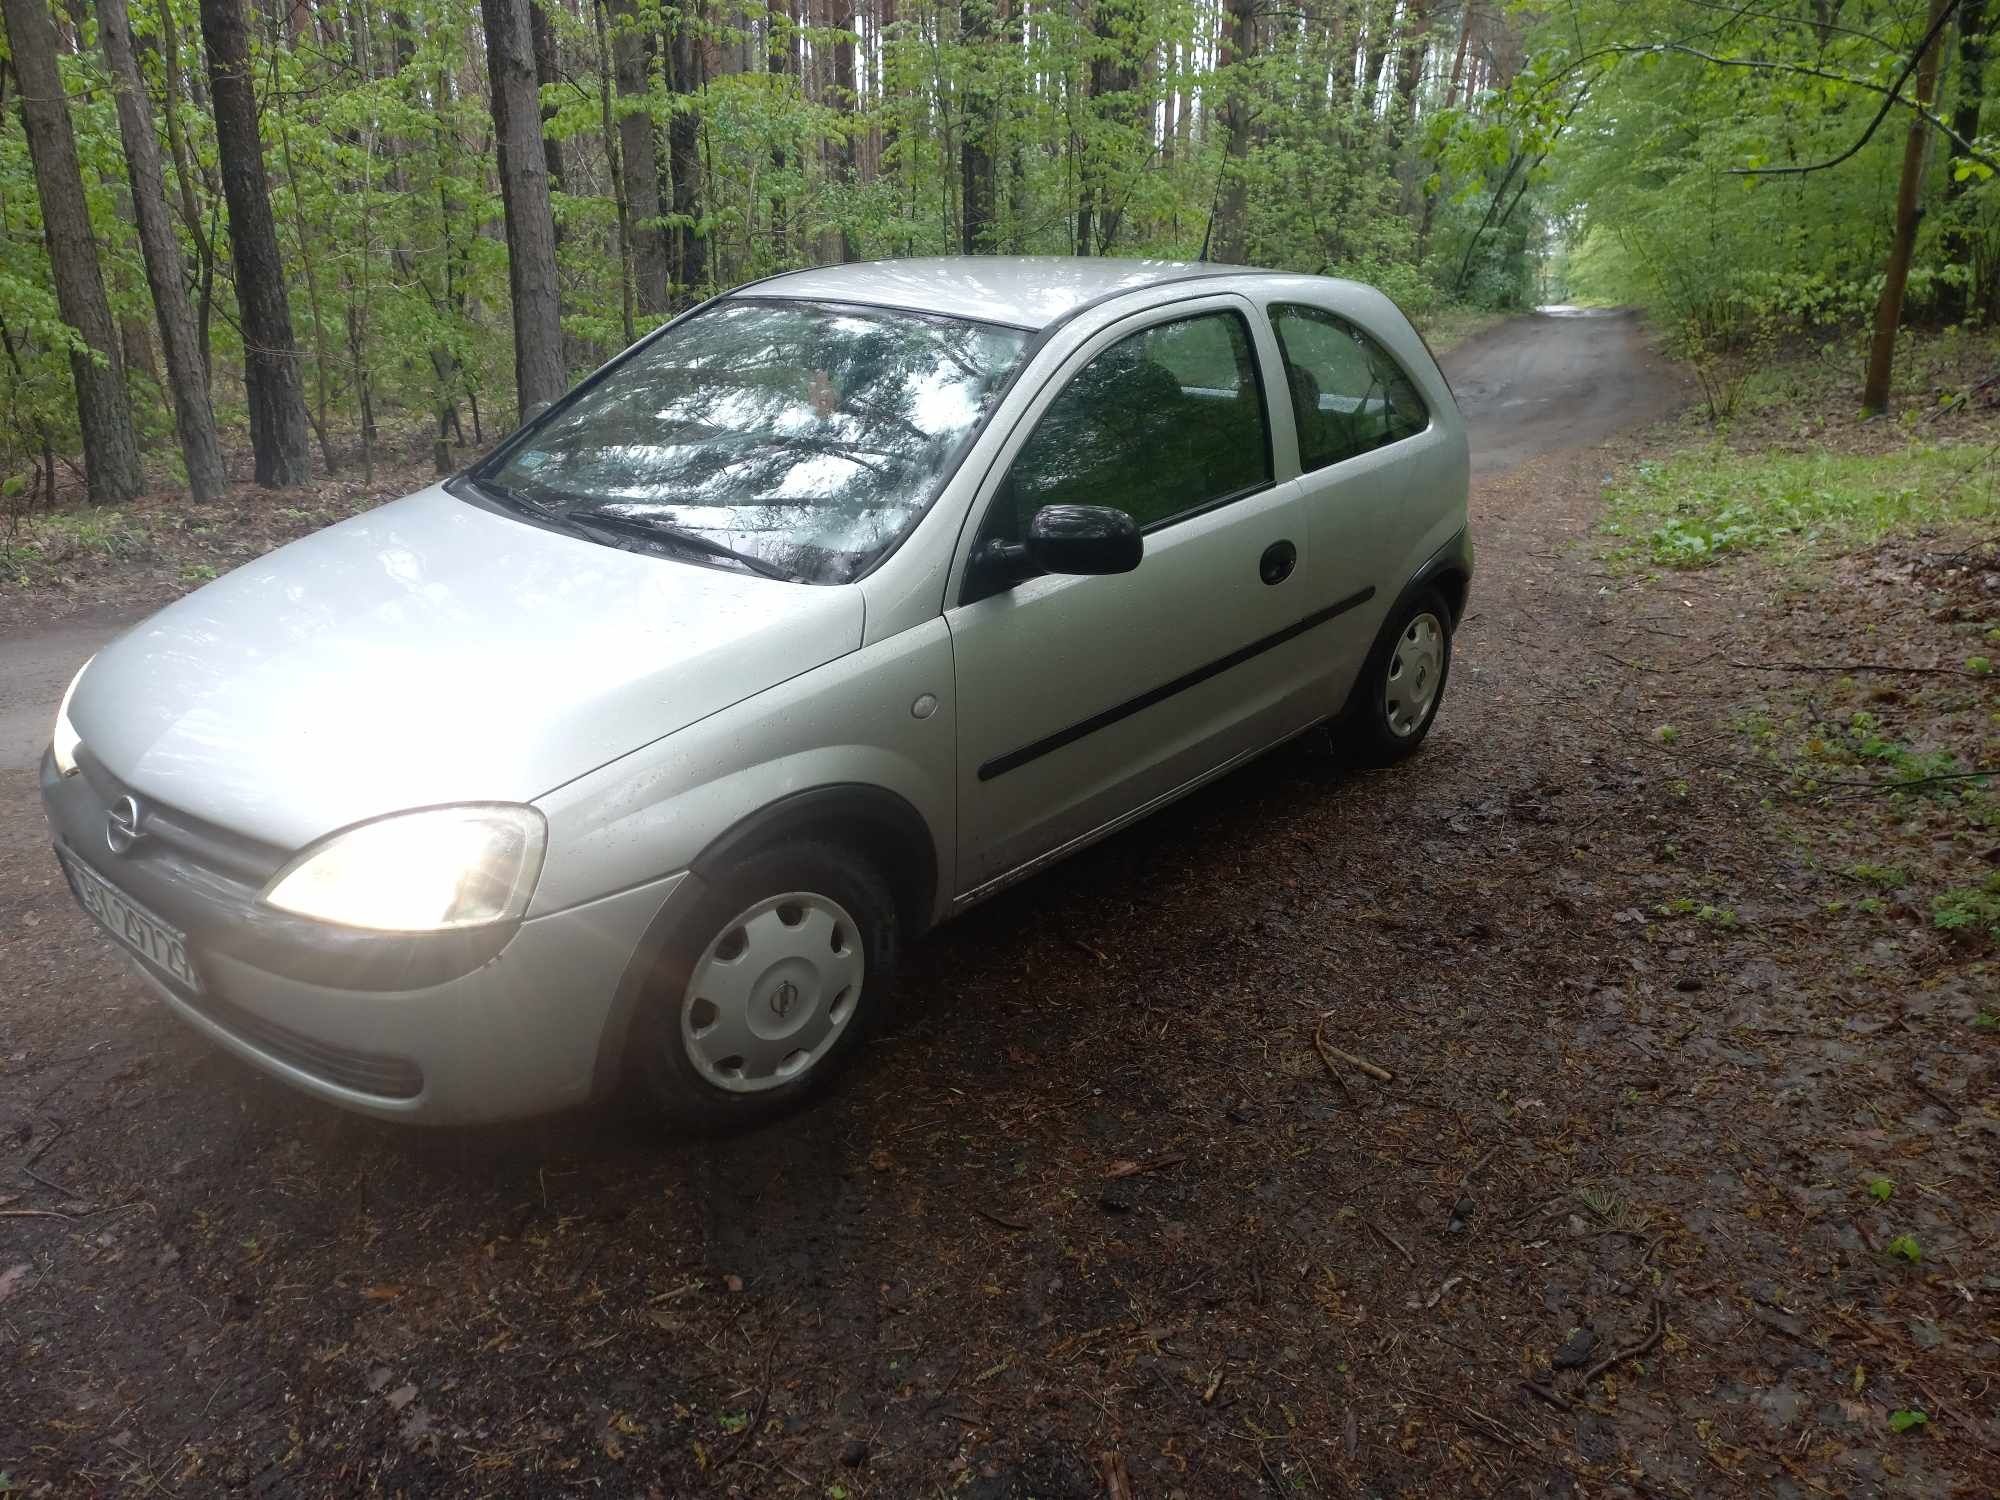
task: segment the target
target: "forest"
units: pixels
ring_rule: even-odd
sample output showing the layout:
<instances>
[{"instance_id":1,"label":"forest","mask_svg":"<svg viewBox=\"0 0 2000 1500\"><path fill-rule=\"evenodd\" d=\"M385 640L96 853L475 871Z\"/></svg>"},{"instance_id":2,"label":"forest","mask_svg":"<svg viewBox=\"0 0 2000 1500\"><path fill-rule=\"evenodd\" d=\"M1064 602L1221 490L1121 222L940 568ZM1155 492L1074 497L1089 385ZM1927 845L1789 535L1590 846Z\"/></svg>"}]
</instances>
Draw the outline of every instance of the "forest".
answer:
<instances>
[{"instance_id":1,"label":"forest","mask_svg":"<svg viewBox=\"0 0 2000 1500\"><path fill-rule=\"evenodd\" d=\"M1564 7L1470 0L571 0L3 0L7 55L0 64L0 484L13 510L74 495L109 504L169 483L202 502L236 476L279 489L426 445L446 472L636 337L704 295L789 267L849 259L964 252L1205 258L1351 276L1379 285L1415 316L1568 299L1642 304L1725 406L1729 375L1782 339L1874 331L1864 405L1880 409L1899 325L1990 323L2000 313L1992 177L1999 148L1984 131L1990 0L1572 0Z\"/></svg>"}]
</instances>

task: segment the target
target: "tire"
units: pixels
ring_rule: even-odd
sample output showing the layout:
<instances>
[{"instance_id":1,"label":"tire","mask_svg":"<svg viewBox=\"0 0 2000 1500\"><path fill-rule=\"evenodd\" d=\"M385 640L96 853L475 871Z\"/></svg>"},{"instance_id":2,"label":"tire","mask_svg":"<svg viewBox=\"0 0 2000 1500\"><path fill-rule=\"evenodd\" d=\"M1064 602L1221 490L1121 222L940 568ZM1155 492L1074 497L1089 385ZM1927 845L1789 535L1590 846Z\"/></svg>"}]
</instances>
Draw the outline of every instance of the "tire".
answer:
<instances>
[{"instance_id":1,"label":"tire","mask_svg":"<svg viewBox=\"0 0 2000 1500\"><path fill-rule=\"evenodd\" d=\"M1435 589L1422 589L1401 602L1374 646L1334 727L1336 738L1347 758L1359 765L1384 766L1405 759L1421 748L1442 702L1451 664L1452 613L1443 595Z\"/></svg>"},{"instance_id":2,"label":"tire","mask_svg":"<svg viewBox=\"0 0 2000 1500\"><path fill-rule=\"evenodd\" d=\"M774 1118L800 1107L828 1084L880 1022L899 951L897 909L888 885L871 866L839 847L815 842L778 844L753 853L711 884L665 946L648 979L634 1035L640 1080L656 1114L702 1133L736 1129Z\"/></svg>"}]
</instances>

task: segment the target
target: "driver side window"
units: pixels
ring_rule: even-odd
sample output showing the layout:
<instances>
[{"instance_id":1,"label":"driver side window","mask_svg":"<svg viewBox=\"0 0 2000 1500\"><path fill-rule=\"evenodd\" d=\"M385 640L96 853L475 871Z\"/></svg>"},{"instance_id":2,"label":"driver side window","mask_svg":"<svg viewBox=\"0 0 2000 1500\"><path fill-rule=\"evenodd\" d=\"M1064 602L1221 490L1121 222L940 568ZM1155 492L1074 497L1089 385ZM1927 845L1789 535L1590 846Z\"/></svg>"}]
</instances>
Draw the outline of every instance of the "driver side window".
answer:
<instances>
[{"instance_id":1,"label":"driver side window","mask_svg":"<svg viewBox=\"0 0 2000 1500\"><path fill-rule=\"evenodd\" d=\"M1127 512L1146 531L1263 487L1273 480L1268 421L1248 325L1238 312L1214 311L1153 325L1111 344L1074 377L1049 407L1017 456L982 528L981 541L1019 542L1036 510L1053 503L1109 506Z\"/></svg>"}]
</instances>

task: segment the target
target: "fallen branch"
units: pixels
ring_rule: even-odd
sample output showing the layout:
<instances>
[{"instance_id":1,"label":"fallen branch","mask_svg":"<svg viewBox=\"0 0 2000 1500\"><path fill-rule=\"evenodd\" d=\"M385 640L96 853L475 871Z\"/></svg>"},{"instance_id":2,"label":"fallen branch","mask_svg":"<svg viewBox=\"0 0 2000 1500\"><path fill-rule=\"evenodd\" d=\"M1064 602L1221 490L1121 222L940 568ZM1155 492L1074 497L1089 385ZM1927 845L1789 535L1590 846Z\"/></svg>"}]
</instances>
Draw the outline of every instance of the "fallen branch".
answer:
<instances>
[{"instance_id":1,"label":"fallen branch","mask_svg":"<svg viewBox=\"0 0 2000 1500\"><path fill-rule=\"evenodd\" d=\"M1114 1180L1168 1169L1183 1163L1186 1158L1181 1154L1170 1154L1144 1161L1122 1160L1113 1162L1105 1172L1105 1180Z\"/></svg>"},{"instance_id":2,"label":"fallen branch","mask_svg":"<svg viewBox=\"0 0 2000 1500\"><path fill-rule=\"evenodd\" d=\"M1592 1381L1620 1363L1647 1353L1659 1344L1664 1335L1666 1325L1662 1301L1656 1297L1651 1304L1653 1325L1647 1336L1638 1342L1610 1354L1585 1370L1578 1385L1578 1396L1572 1397L1556 1390L1551 1386L1524 1379L1520 1384L1523 1390L1560 1411L1567 1412L1572 1410Z\"/></svg>"},{"instance_id":3,"label":"fallen branch","mask_svg":"<svg viewBox=\"0 0 2000 1500\"><path fill-rule=\"evenodd\" d=\"M1393 1082L1393 1076L1388 1070L1344 1050L1337 1048L1326 1042L1323 1035L1326 1023L1324 1018L1314 1032L1314 1044L1326 1066L1338 1076L1334 1062L1335 1058L1383 1083Z\"/></svg>"},{"instance_id":4,"label":"fallen branch","mask_svg":"<svg viewBox=\"0 0 2000 1500\"><path fill-rule=\"evenodd\" d=\"M1127 1464L1118 1450L1109 1450L1100 1454L1098 1463L1100 1475L1104 1484L1106 1500L1134 1500Z\"/></svg>"},{"instance_id":5,"label":"fallen branch","mask_svg":"<svg viewBox=\"0 0 2000 1500\"><path fill-rule=\"evenodd\" d=\"M754 1439L768 1407L771 1388L773 1358L778 1341L778 1334L775 1330L766 1348L761 1390L757 1406L741 1434L726 1454L715 1462L714 1468L719 1470L738 1458Z\"/></svg>"},{"instance_id":6,"label":"fallen branch","mask_svg":"<svg viewBox=\"0 0 2000 1500\"><path fill-rule=\"evenodd\" d=\"M32 1167L24 1164L23 1169L27 1176L43 1186L62 1194L67 1198L74 1201L85 1201L84 1196L68 1186L44 1175Z\"/></svg>"},{"instance_id":7,"label":"fallen branch","mask_svg":"<svg viewBox=\"0 0 2000 1500\"><path fill-rule=\"evenodd\" d=\"M1371 1219L1363 1220L1367 1228L1400 1254L1408 1266L1414 1268L1416 1263L1412 1254L1402 1243Z\"/></svg>"},{"instance_id":8,"label":"fallen branch","mask_svg":"<svg viewBox=\"0 0 2000 1500\"><path fill-rule=\"evenodd\" d=\"M1520 1383L1522 1389L1560 1411L1567 1412L1573 1409L1573 1402L1567 1397L1549 1387L1533 1381L1524 1380Z\"/></svg>"},{"instance_id":9,"label":"fallen branch","mask_svg":"<svg viewBox=\"0 0 2000 1500\"><path fill-rule=\"evenodd\" d=\"M1845 780L1823 781L1818 784L1824 787L1856 788L1848 793L1850 798L1890 793L1933 784L1989 777L2000 773L2000 767L1987 767L1963 772L1945 773L1901 780Z\"/></svg>"},{"instance_id":10,"label":"fallen branch","mask_svg":"<svg viewBox=\"0 0 2000 1500\"><path fill-rule=\"evenodd\" d=\"M1471 1430L1529 1453L1536 1451L1534 1445L1519 1434L1493 1418L1469 1406L1461 1405L1454 1419Z\"/></svg>"},{"instance_id":11,"label":"fallen branch","mask_svg":"<svg viewBox=\"0 0 2000 1500\"><path fill-rule=\"evenodd\" d=\"M1461 1194L1469 1185L1472 1179L1499 1151L1505 1141L1494 1144L1460 1175L1455 1194Z\"/></svg>"},{"instance_id":12,"label":"fallen branch","mask_svg":"<svg viewBox=\"0 0 2000 1500\"><path fill-rule=\"evenodd\" d=\"M1974 672L1962 668L1861 662L1822 664L1791 662L1759 663L1730 661L1725 664L1740 670L1825 674L1873 673L1887 675L1909 675L1983 677L1989 674Z\"/></svg>"},{"instance_id":13,"label":"fallen branch","mask_svg":"<svg viewBox=\"0 0 2000 1500\"><path fill-rule=\"evenodd\" d=\"M980 1205L974 1205L973 1211L979 1216L1005 1229L1016 1232L1025 1232L1033 1226L1025 1222L1009 1218L995 1211Z\"/></svg>"},{"instance_id":14,"label":"fallen branch","mask_svg":"<svg viewBox=\"0 0 2000 1500\"><path fill-rule=\"evenodd\" d=\"M1653 1325L1649 1334L1637 1343L1616 1351L1590 1366L1583 1375L1581 1385L1585 1388L1595 1379L1620 1363L1647 1353L1662 1341L1666 1325L1663 1304L1656 1296L1652 1302Z\"/></svg>"},{"instance_id":15,"label":"fallen branch","mask_svg":"<svg viewBox=\"0 0 2000 1500\"><path fill-rule=\"evenodd\" d=\"M42 1142L25 1158L24 1165L32 1167L68 1133L66 1124L58 1121L54 1132Z\"/></svg>"}]
</instances>

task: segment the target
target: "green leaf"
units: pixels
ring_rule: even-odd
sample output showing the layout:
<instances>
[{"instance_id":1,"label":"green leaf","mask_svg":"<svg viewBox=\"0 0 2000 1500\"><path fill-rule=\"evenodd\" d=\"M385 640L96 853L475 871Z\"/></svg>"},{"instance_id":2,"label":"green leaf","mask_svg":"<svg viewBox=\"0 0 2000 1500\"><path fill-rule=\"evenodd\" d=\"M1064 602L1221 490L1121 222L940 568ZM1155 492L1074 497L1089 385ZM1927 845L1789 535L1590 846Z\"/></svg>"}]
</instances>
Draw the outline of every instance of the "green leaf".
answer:
<instances>
[{"instance_id":1,"label":"green leaf","mask_svg":"<svg viewBox=\"0 0 2000 1500\"><path fill-rule=\"evenodd\" d=\"M1872 1197L1880 1201L1887 1201L1893 1194L1895 1186L1893 1180L1885 1177L1879 1177L1871 1180L1868 1186L1868 1191Z\"/></svg>"},{"instance_id":2,"label":"green leaf","mask_svg":"<svg viewBox=\"0 0 2000 1500\"><path fill-rule=\"evenodd\" d=\"M1927 1425L1929 1420L1927 1413L1921 1409L1900 1409L1891 1413L1889 1423L1892 1430L1898 1433L1906 1432L1913 1428Z\"/></svg>"},{"instance_id":3,"label":"green leaf","mask_svg":"<svg viewBox=\"0 0 2000 1500\"><path fill-rule=\"evenodd\" d=\"M1915 1236L1908 1234L1901 1234L1891 1240L1887 1248L1891 1255L1900 1258L1913 1265L1922 1262L1922 1250Z\"/></svg>"}]
</instances>

